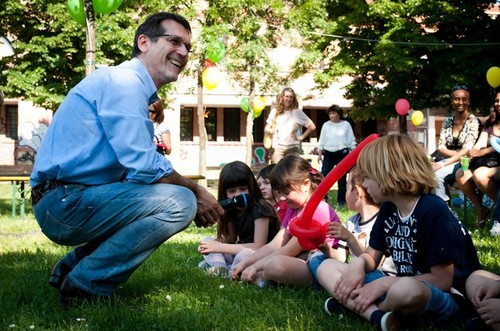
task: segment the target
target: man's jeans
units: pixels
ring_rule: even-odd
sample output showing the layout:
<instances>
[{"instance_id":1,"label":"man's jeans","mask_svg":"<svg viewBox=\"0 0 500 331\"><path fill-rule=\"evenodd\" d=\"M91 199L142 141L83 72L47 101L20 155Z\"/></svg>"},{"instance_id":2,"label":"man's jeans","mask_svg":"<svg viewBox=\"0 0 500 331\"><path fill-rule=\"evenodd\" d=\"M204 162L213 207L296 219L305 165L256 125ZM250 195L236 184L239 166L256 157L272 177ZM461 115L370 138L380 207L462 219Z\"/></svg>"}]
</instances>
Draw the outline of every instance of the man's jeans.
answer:
<instances>
[{"instance_id":1,"label":"man's jeans","mask_svg":"<svg viewBox=\"0 0 500 331\"><path fill-rule=\"evenodd\" d=\"M196 213L196 200L194 194L185 187L168 184L154 184L148 185L129 183L114 183L100 186L86 186L73 184L63 185L44 193L43 198L33 207L36 218L44 234L50 239L58 244L72 246L85 244L74 249L61 260L73 270L66 276L80 288L91 293L111 296L119 283L125 282L136 269L164 242L173 235L183 230L190 224Z\"/></svg>"}]
</instances>

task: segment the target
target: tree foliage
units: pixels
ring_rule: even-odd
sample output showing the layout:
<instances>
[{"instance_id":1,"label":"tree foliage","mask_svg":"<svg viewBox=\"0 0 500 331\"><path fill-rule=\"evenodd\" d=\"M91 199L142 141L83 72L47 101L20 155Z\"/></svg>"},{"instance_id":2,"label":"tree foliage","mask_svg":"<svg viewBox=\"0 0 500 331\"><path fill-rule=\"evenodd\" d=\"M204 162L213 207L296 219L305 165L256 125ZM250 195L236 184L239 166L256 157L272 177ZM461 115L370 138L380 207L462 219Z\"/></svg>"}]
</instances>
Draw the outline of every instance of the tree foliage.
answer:
<instances>
[{"instance_id":1,"label":"tree foliage","mask_svg":"<svg viewBox=\"0 0 500 331\"><path fill-rule=\"evenodd\" d=\"M69 90L85 76L85 49L86 37L85 26L74 21L69 14L65 1L57 0L31 0L27 1L5 0L0 3L0 35L7 36L16 52L15 56L0 59L0 67L2 71L0 78L0 84L6 96L24 98L46 108L56 110ZM117 11L107 15L96 14L96 67L102 66L115 65L131 57L134 32L147 15L162 10L182 11L186 15L192 12L190 3L165 5L161 0L151 0L146 2L137 0L124 1Z\"/></svg>"},{"instance_id":2,"label":"tree foliage","mask_svg":"<svg viewBox=\"0 0 500 331\"><path fill-rule=\"evenodd\" d=\"M206 9L199 22L202 27L199 45L202 44L200 61L207 57L202 46L214 40L224 42L227 50L226 55L219 65L227 74L233 84L236 91L241 91L241 94L250 96L251 104L257 94L277 93L278 87L285 82L279 74L279 69L270 57L269 51L275 48L279 45L282 35L286 33L284 26L287 21L286 11L288 8L285 2L277 0L208 0ZM246 130L247 144L246 163L251 164L252 154L253 111L251 106L247 118L247 126ZM200 71L204 68L200 64Z\"/></svg>"},{"instance_id":3,"label":"tree foliage","mask_svg":"<svg viewBox=\"0 0 500 331\"><path fill-rule=\"evenodd\" d=\"M410 0L406 1L376 0L371 1L357 0L348 1L334 0L324 2L317 0L300 1L293 14L295 25L307 40L306 50L294 67L294 76L313 70L318 88L326 88L335 78L348 74L354 79L347 87L346 97L353 100L353 110L349 113L354 119L387 118L395 115L394 104L398 98L407 98L414 109L449 105L448 93L453 85L469 85L473 106L486 114L492 101L492 88L486 83L485 74L490 67L498 65L500 42L500 19L492 19L484 11L496 1L474 0L453 0L447 1L425 0ZM318 14L316 21L307 19L314 10Z\"/></svg>"}]
</instances>

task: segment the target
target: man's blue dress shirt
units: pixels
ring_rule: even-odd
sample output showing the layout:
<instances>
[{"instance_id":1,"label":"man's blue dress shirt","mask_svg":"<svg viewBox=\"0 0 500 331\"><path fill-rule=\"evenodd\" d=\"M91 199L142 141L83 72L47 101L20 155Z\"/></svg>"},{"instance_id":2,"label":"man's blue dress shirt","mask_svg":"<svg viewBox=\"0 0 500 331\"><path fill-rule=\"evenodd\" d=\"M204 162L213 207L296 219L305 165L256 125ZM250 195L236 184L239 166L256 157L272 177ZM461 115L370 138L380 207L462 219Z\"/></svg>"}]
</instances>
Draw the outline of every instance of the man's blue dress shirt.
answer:
<instances>
[{"instance_id":1,"label":"man's blue dress shirt","mask_svg":"<svg viewBox=\"0 0 500 331\"><path fill-rule=\"evenodd\" d=\"M99 69L85 78L70 91L58 109L44 137L37 155L30 182L32 187L49 180L56 179L61 181L91 185L97 185L123 181L139 183L151 183L173 172L172 164L163 156L156 152L156 147L153 141L153 123L149 118L148 106L156 96L156 88L151 77L142 63L136 57L117 66Z\"/></svg>"}]
</instances>

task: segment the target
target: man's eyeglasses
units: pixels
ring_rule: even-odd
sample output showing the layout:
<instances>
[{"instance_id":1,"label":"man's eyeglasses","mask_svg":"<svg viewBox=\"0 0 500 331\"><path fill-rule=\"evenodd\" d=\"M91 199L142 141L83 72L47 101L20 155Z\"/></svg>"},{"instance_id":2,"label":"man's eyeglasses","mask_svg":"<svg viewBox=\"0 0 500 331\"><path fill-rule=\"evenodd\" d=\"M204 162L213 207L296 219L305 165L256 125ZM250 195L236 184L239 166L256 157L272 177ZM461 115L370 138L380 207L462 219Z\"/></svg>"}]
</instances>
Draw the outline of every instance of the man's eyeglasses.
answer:
<instances>
[{"instance_id":1,"label":"man's eyeglasses","mask_svg":"<svg viewBox=\"0 0 500 331\"><path fill-rule=\"evenodd\" d=\"M167 39L175 48L179 48L183 45L185 46L189 54L190 52L191 54L192 45L189 43L185 43L181 37L173 34L163 33L165 34L160 34L155 36L158 37L167 37Z\"/></svg>"},{"instance_id":2,"label":"man's eyeglasses","mask_svg":"<svg viewBox=\"0 0 500 331\"><path fill-rule=\"evenodd\" d=\"M462 90L469 91L468 87L464 85L457 85L452 87L452 92L459 90Z\"/></svg>"}]
</instances>

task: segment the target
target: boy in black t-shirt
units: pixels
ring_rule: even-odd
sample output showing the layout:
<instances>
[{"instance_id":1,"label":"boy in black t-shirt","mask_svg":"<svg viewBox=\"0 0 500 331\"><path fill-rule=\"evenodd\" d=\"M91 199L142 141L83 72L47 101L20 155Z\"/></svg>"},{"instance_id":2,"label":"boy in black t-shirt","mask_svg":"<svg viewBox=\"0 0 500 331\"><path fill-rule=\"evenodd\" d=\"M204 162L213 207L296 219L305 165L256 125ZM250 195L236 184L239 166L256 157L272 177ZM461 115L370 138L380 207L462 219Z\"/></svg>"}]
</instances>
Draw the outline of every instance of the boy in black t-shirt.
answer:
<instances>
[{"instance_id":1,"label":"boy in black t-shirt","mask_svg":"<svg viewBox=\"0 0 500 331\"><path fill-rule=\"evenodd\" d=\"M361 175L365 177L363 184L375 202L383 204L371 233L369 245L365 252L344 267L326 261L318 268L318 278L321 285L342 305L378 325L381 330L398 330L402 315L407 320L415 316L419 321L442 322L459 313L459 304L454 294L465 293L465 281L472 272L481 267L471 239L463 225L442 199L432 194L437 184L433 170L422 148L405 135L389 135L370 143L360 154L357 167ZM386 252L392 257L396 268L396 276L388 276L374 272Z\"/></svg>"}]
</instances>

